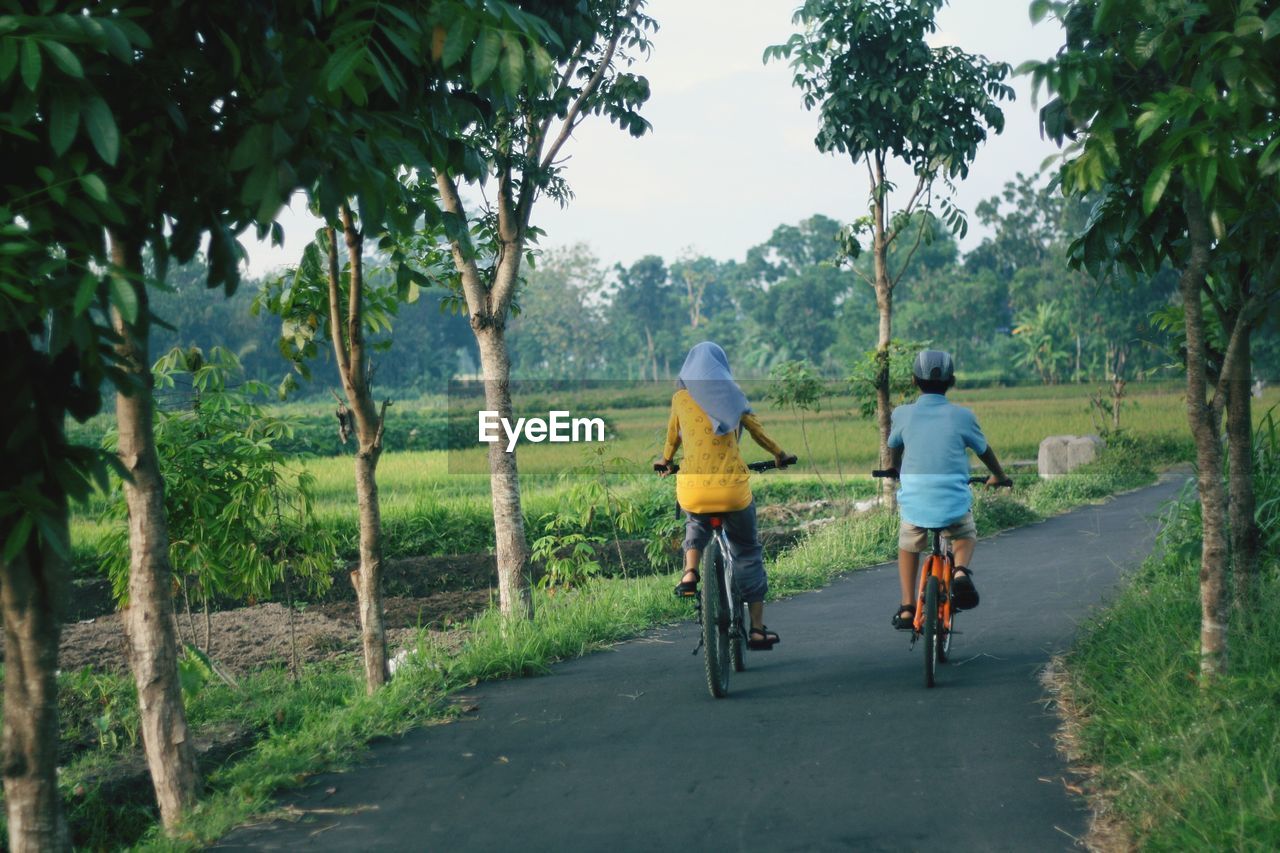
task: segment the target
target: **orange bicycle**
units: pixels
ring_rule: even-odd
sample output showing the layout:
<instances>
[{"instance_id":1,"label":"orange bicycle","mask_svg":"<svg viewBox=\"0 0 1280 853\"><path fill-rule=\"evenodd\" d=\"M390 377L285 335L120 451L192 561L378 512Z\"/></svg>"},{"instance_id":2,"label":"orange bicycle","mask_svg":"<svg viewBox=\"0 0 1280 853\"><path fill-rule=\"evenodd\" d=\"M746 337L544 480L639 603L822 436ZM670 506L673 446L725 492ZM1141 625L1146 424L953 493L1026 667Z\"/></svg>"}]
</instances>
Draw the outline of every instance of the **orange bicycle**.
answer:
<instances>
[{"instance_id":1,"label":"orange bicycle","mask_svg":"<svg viewBox=\"0 0 1280 853\"><path fill-rule=\"evenodd\" d=\"M918 640L923 640L925 663L925 687L932 688L935 684L936 668L938 664L948 662L953 638L956 610L953 604L952 587L955 566L953 554L948 544L944 549L942 535L946 528L926 528L931 535L932 547L918 573L916 613L912 628L911 649ZM896 479L899 475L897 469L873 470L873 477ZM987 477L970 477L969 485L987 484ZM1012 480L1005 480L1001 486L1012 486Z\"/></svg>"}]
</instances>

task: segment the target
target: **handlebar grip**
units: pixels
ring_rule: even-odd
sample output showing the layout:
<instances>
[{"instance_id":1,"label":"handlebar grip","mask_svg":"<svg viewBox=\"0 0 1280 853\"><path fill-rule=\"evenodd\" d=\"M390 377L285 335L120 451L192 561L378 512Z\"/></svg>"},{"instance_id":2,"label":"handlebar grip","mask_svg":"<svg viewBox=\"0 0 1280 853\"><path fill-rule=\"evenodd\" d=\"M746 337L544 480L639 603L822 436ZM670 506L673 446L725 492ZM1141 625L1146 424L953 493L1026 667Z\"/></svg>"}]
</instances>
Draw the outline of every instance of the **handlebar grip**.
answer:
<instances>
[{"instance_id":1,"label":"handlebar grip","mask_svg":"<svg viewBox=\"0 0 1280 853\"><path fill-rule=\"evenodd\" d=\"M987 483L988 478L984 477L969 477L969 485L982 485ZM998 488L1003 487L1011 488L1014 486L1014 482L1011 478L1007 478L994 485Z\"/></svg>"},{"instance_id":2,"label":"handlebar grip","mask_svg":"<svg viewBox=\"0 0 1280 853\"><path fill-rule=\"evenodd\" d=\"M899 473L897 469L892 468L888 469L879 469L871 471L873 478L887 478L896 479L899 477Z\"/></svg>"}]
</instances>

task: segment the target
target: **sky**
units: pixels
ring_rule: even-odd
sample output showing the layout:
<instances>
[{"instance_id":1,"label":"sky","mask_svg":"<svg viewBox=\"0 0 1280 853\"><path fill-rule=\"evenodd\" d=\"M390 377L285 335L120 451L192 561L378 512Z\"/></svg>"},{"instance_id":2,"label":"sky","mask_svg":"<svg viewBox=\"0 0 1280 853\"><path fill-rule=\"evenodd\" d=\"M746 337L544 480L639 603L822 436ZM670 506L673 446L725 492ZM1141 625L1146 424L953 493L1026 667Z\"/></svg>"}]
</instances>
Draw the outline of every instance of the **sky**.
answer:
<instances>
[{"instance_id":1,"label":"sky","mask_svg":"<svg viewBox=\"0 0 1280 853\"><path fill-rule=\"evenodd\" d=\"M818 116L805 110L786 63L761 63L764 47L785 41L794 30L790 19L800 0L649 0L645 8L659 23L651 56L632 69L650 79L652 94L643 111L653 130L638 140L597 116L585 121L566 145L567 179L576 196L565 209L545 197L534 210L534 224L545 230L544 249L585 242L605 265L627 264L652 253L671 261L689 252L724 260L744 258L747 248L765 241L778 224L793 224L818 212L846 222L866 213L869 186L864 166L856 168L847 157L820 154L813 143ZM933 45L948 44L1018 67L1024 60L1050 57L1062 43L1057 22L1029 23L1028 0L952 0L940 13ZM1015 101L1005 103L1006 128L981 147L967 179L957 187L956 201L970 216L970 230L960 249L972 249L987 234L971 214L978 202L997 194L1018 172L1033 173L1057 150L1040 136L1028 80L1014 77ZM247 240L251 276L295 263L317 226L300 197L279 217L287 237L283 249ZM905 186L909 172L890 170L891 179Z\"/></svg>"}]
</instances>

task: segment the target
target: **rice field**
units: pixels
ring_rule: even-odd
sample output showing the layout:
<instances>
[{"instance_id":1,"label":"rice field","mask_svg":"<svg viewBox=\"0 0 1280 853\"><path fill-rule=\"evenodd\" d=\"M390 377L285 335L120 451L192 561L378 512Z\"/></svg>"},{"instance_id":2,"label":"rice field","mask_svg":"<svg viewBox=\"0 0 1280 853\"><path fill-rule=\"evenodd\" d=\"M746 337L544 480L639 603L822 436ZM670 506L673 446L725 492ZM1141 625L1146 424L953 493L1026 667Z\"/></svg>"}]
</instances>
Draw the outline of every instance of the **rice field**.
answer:
<instances>
[{"instance_id":1,"label":"rice field","mask_svg":"<svg viewBox=\"0 0 1280 853\"><path fill-rule=\"evenodd\" d=\"M421 547L434 554L488 547L479 533L491 520L486 447L457 451L386 451L377 470L384 525L406 543L393 549L394 554ZM617 487L624 490L647 487L650 463L661 455L669 410L664 405L592 411L590 397L578 409L572 400L555 402L576 416L605 415L614 429L603 444L522 444L517 448L525 515L533 520L553 510L574 476L597 476L602 464ZM878 437L874 421L858 416L852 398L824 399L822 411L805 413L777 409L767 403L753 403L765 428L783 447L801 457L800 467L759 477L763 502L773 487L815 480L862 480L877 463ZM954 390L950 399L975 411L990 443L1005 464L1035 459L1040 440L1049 435L1090 433L1096 430L1088 401L1091 385ZM1188 431L1182 386L1176 383L1132 385L1122 411L1122 427L1134 433L1187 441ZM338 530L355 531L353 464L350 456L298 460L316 479L316 509L321 518ZM73 519L72 539L79 552L90 550L105 528L86 510ZM1280 402L1280 389L1268 388L1255 404L1256 418ZM745 437L744 456L750 461L768 456ZM316 403L310 411L330 409L327 403ZM289 405L294 412L304 411L298 403Z\"/></svg>"}]
</instances>

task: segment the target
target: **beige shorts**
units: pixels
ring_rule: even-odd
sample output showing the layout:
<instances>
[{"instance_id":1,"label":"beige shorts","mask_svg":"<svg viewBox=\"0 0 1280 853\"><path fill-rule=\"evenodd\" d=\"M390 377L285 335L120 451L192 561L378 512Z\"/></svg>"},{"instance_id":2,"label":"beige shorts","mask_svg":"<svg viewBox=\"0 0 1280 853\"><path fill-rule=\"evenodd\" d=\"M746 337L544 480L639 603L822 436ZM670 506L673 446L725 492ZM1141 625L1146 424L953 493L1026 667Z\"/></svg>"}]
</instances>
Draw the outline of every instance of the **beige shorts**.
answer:
<instances>
[{"instance_id":1,"label":"beige shorts","mask_svg":"<svg viewBox=\"0 0 1280 853\"><path fill-rule=\"evenodd\" d=\"M903 520L900 525L899 538L899 549L905 551L916 553L924 552L932 547L930 534L926 528L919 527ZM976 539L976 526L971 511L962 518L946 528L945 534L949 540Z\"/></svg>"}]
</instances>

